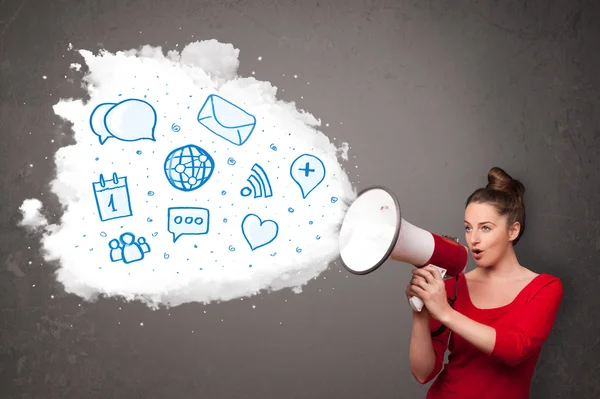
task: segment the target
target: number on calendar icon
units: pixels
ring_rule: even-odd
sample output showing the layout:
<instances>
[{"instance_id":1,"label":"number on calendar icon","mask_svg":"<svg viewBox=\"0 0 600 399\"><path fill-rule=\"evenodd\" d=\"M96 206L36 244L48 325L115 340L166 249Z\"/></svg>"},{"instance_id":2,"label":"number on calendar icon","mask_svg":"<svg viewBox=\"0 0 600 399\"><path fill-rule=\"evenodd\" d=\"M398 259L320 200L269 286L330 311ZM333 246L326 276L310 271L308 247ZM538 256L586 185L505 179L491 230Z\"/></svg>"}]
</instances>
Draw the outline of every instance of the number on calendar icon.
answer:
<instances>
[{"instance_id":1,"label":"number on calendar icon","mask_svg":"<svg viewBox=\"0 0 600 399\"><path fill-rule=\"evenodd\" d=\"M114 219L132 216L132 213L127 181L127 177L118 177L116 173L113 173L112 180L106 181L101 173L98 183L97 181L93 183L93 187L99 216L102 222Z\"/></svg>"}]
</instances>

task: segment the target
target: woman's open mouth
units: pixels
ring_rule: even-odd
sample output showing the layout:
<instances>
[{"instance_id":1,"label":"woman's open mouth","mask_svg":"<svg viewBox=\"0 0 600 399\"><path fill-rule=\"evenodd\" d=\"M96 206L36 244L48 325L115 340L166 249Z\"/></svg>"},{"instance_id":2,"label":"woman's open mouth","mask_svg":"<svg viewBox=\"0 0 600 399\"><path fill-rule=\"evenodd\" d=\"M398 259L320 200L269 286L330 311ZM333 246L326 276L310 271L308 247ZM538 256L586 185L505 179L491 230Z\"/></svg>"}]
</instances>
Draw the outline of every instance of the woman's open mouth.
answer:
<instances>
[{"instance_id":1,"label":"woman's open mouth","mask_svg":"<svg viewBox=\"0 0 600 399\"><path fill-rule=\"evenodd\" d=\"M484 251L479 250L476 250L472 251L472 252L474 259L478 260L481 259L482 256L482 252Z\"/></svg>"}]
</instances>

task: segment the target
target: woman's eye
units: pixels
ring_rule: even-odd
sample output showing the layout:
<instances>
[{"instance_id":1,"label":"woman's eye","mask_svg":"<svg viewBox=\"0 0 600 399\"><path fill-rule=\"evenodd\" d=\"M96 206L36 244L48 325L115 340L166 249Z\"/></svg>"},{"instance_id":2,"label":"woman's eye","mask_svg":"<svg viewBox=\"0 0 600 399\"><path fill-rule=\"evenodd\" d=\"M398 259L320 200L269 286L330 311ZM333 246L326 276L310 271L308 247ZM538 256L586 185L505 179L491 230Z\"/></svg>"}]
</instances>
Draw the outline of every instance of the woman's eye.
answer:
<instances>
[{"instance_id":1,"label":"woman's eye","mask_svg":"<svg viewBox=\"0 0 600 399\"><path fill-rule=\"evenodd\" d=\"M488 226L484 226L483 229L491 230L490 229Z\"/></svg>"}]
</instances>

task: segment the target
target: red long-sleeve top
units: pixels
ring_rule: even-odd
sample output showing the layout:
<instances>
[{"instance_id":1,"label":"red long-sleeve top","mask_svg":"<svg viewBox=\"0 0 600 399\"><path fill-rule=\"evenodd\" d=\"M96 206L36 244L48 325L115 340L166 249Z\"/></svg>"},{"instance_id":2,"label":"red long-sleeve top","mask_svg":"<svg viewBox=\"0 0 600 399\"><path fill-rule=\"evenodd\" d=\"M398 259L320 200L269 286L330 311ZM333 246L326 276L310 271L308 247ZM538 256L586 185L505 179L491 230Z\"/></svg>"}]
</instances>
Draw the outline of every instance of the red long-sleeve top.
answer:
<instances>
[{"instance_id":1,"label":"red long-sleeve top","mask_svg":"<svg viewBox=\"0 0 600 399\"><path fill-rule=\"evenodd\" d=\"M512 302L505 306L488 309L477 308L470 300L466 281L464 275L460 275L457 283L454 278L445 281L448 296L453 297L455 284L459 284L454 309L477 322L493 327L496 331L496 340L493 350L490 354L486 354L455 333L451 333L449 329L437 337L432 338L435 355L435 366L426 380L420 383L425 384L432 380L442 369L446 349L450 350L448 361L428 392L426 399L528 399L531 380L543 344L550 332L563 296L563 286L559 279L548 274L540 274L533 279L516 297ZM437 329L441 324L431 317L431 331Z\"/></svg>"}]
</instances>

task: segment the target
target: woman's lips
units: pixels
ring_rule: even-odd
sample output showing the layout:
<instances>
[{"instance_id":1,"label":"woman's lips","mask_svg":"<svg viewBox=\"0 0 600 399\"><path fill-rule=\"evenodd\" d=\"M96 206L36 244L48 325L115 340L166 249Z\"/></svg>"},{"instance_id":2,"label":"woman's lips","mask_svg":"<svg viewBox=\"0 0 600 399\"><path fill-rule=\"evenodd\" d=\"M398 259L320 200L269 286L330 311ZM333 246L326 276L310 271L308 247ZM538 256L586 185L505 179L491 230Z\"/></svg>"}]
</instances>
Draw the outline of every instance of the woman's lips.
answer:
<instances>
[{"instance_id":1,"label":"woman's lips","mask_svg":"<svg viewBox=\"0 0 600 399\"><path fill-rule=\"evenodd\" d=\"M472 252L474 259L479 260L483 255L483 251L478 252L480 253L474 252Z\"/></svg>"}]
</instances>

